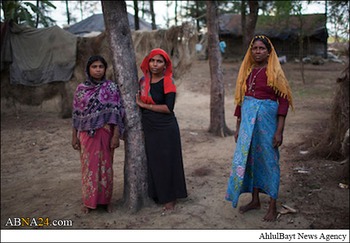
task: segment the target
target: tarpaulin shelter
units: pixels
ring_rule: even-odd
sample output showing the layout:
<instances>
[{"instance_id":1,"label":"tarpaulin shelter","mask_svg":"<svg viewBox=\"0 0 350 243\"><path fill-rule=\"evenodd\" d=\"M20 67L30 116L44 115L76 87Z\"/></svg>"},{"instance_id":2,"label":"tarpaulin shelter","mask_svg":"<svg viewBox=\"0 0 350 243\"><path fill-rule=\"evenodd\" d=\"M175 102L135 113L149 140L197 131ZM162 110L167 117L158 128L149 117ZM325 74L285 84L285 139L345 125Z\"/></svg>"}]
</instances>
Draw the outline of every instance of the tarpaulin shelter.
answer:
<instances>
[{"instance_id":1,"label":"tarpaulin shelter","mask_svg":"<svg viewBox=\"0 0 350 243\"><path fill-rule=\"evenodd\" d=\"M103 14L95 14L85 19L66 28L64 29L71 33L78 36L92 36L97 35L101 33L105 30L104 18ZM141 19L139 19L139 24L140 30L145 30L149 31L152 30L152 25L149 23ZM135 30L134 16L129 13L128 14L128 18L129 26L131 30Z\"/></svg>"},{"instance_id":2,"label":"tarpaulin shelter","mask_svg":"<svg viewBox=\"0 0 350 243\"><path fill-rule=\"evenodd\" d=\"M15 85L20 84L28 86L37 86L48 83L58 81L69 81L73 73L76 60L77 37L57 26L38 29L26 26L19 25L11 21L9 22L1 23L2 27L1 52L1 71L5 68L9 66L10 79L10 83Z\"/></svg>"}]
</instances>

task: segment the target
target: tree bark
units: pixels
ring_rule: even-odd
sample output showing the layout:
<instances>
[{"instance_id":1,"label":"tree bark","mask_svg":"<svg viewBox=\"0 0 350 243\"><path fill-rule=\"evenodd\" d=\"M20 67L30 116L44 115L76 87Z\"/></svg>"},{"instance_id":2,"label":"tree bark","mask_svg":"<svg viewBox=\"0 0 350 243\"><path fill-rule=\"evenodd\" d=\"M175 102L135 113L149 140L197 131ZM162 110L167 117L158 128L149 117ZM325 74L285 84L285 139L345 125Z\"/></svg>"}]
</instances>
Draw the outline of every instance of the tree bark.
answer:
<instances>
[{"instance_id":1,"label":"tree bark","mask_svg":"<svg viewBox=\"0 0 350 243\"><path fill-rule=\"evenodd\" d=\"M69 5L68 0L65 1L66 7L67 20L67 24L70 25L70 18Z\"/></svg>"},{"instance_id":2,"label":"tree bark","mask_svg":"<svg viewBox=\"0 0 350 243\"><path fill-rule=\"evenodd\" d=\"M174 9L175 17L174 22L175 20L175 25L176 27L178 23L177 16L178 2L179 1L175 0L175 1L175 8Z\"/></svg>"},{"instance_id":3,"label":"tree bark","mask_svg":"<svg viewBox=\"0 0 350 243\"><path fill-rule=\"evenodd\" d=\"M246 19L242 20L242 29L243 39L243 43L246 48L247 49L252 38L253 38L258 17L259 4L258 1L251 1L249 0L248 3L249 9L249 13L246 17L245 13L245 9L244 11L244 15L241 17ZM244 8L246 6L242 0L242 4L244 4ZM240 10L243 11L243 10L244 9Z\"/></svg>"},{"instance_id":4,"label":"tree bark","mask_svg":"<svg viewBox=\"0 0 350 243\"><path fill-rule=\"evenodd\" d=\"M139 11L138 4L138 0L133 0L134 9L135 13L134 18L134 22L135 30L139 30L140 29L139 24Z\"/></svg>"},{"instance_id":5,"label":"tree bark","mask_svg":"<svg viewBox=\"0 0 350 243\"><path fill-rule=\"evenodd\" d=\"M125 1L102 1L102 6L108 39L110 47L115 80L119 86L124 103L126 116L125 117L125 131L124 135L125 149L124 176L124 185L123 204L129 211L136 212L143 206L147 198L147 166L141 120L141 113L135 101L135 96L138 90L138 82L136 60L131 33L129 26Z\"/></svg>"},{"instance_id":6,"label":"tree bark","mask_svg":"<svg viewBox=\"0 0 350 243\"><path fill-rule=\"evenodd\" d=\"M156 30L157 28L155 19L154 6L153 0L151 0L149 1L150 5L150 9L152 24L152 30Z\"/></svg>"},{"instance_id":7,"label":"tree bark","mask_svg":"<svg viewBox=\"0 0 350 243\"><path fill-rule=\"evenodd\" d=\"M247 15L246 6L246 0L242 0L241 3L241 25L243 44L244 49L247 49L248 47L248 45L246 39L247 39L246 36L246 13Z\"/></svg>"},{"instance_id":8,"label":"tree bark","mask_svg":"<svg viewBox=\"0 0 350 243\"><path fill-rule=\"evenodd\" d=\"M303 17L301 11L301 7L300 7L298 12L299 22L300 33L299 34L299 54L300 68L301 76L303 84L305 84L305 72L303 59L304 55L304 37L305 37L303 29L304 28L304 24Z\"/></svg>"},{"instance_id":9,"label":"tree bark","mask_svg":"<svg viewBox=\"0 0 350 243\"><path fill-rule=\"evenodd\" d=\"M207 15L208 37L208 47L209 63L211 79L211 88L210 111L210 121L209 132L221 137L224 137L228 135L232 135L232 131L226 126L225 120L224 101L225 97L222 68L221 64L222 60L221 54L219 48L218 23L217 10L216 5L216 1L206 1L207 7Z\"/></svg>"}]
</instances>

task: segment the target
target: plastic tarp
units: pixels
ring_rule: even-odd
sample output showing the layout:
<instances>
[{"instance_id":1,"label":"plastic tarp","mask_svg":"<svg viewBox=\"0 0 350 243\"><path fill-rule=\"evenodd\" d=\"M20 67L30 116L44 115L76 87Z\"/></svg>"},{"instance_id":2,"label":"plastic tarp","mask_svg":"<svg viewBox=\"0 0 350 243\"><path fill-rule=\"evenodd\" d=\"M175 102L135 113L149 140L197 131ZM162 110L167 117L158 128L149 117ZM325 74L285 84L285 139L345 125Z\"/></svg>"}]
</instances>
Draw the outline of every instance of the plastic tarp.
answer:
<instances>
[{"instance_id":1,"label":"plastic tarp","mask_svg":"<svg viewBox=\"0 0 350 243\"><path fill-rule=\"evenodd\" d=\"M57 26L39 29L28 27L23 27L16 24L12 23L6 36L6 51L7 55L4 59L10 63L10 84L20 84L28 86L37 86L48 83L58 81L69 81L73 73L76 61L77 41L77 37Z\"/></svg>"}]
</instances>

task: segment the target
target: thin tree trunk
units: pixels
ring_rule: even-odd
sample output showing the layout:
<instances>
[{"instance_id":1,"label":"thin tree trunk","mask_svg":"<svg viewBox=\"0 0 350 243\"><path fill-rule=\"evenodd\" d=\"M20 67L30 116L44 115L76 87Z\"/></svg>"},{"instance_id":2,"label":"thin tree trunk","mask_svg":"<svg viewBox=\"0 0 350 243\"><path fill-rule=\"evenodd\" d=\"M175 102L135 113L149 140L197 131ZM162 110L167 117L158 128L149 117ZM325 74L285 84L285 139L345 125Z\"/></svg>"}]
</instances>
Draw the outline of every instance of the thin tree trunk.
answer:
<instances>
[{"instance_id":1,"label":"thin tree trunk","mask_svg":"<svg viewBox=\"0 0 350 243\"><path fill-rule=\"evenodd\" d=\"M141 209L147 197L147 165L141 121L141 113L135 101L135 96L138 90L138 82L136 60L131 33L129 26L125 1L102 1L102 6L108 39L112 55L112 60L114 72L114 76L120 88L122 97L124 101L126 115L125 122L126 127L124 136L125 148L124 181L124 193L123 198L124 204L130 211L135 212Z\"/></svg>"},{"instance_id":2,"label":"thin tree trunk","mask_svg":"<svg viewBox=\"0 0 350 243\"><path fill-rule=\"evenodd\" d=\"M196 22L197 32L200 33L200 23L199 16L200 18L199 9L199 5L198 1L195 1L196 11Z\"/></svg>"},{"instance_id":3,"label":"thin tree trunk","mask_svg":"<svg viewBox=\"0 0 350 243\"><path fill-rule=\"evenodd\" d=\"M82 21L84 19L83 8L83 2L84 1L80 0L79 3L81 17Z\"/></svg>"},{"instance_id":4,"label":"thin tree trunk","mask_svg":"<svg viewBox=\"0 0 350 243\"><path fill-rule=\"evenodd\" d=\"M167 30L170 26L170 22L169 13L169 7L170 3L169 0L166 0L166 24Z\"/></svg>"},{"instance_id":5,"label":"thin tree trunk","mask_svg":"<svg viewBox=\"0 0 350 243\"><path fill-rule=\"evenodd\" d=\"M248 1L249 9L248 22L247 20L246 27L248 32L247 33L247 37L249 41L253 38L257 21L258 17L259 5L258 1Z\"/></svg>"},{"instance_id":6,"label":"thin tree trunk","mask_svg":"<svg viewBox=\"0 0 350 243\"><path fill-rule=\"evenodd\" d=\"M141 10L142 14L142 19L146 18L145 17L145 1L142 1L142 6Z\"/></svg>"},{"instance_id":7,"label":"thin tree trunk","mask_svg":"<svg viewBox=\"0 0 350 243\"><path fill-rule=\"evenodd\" d=\"M153 0L151 0L149 1L150 5L150 10L152 22L152 30L156 30L157 28L155 19L154 6Z\"/></svg>"},{"instance_id":8,"label":"thin tree trunk","mask_svg":"<svg viewBox=\"0 0 350 243\"><path fill-rule=\"evenodd\" d=\"M137 0L133 0L134 10L135 14L134 15L134 20L135 30L139 30L140 29L139 24L139 13L138 2Z\"/></svg>"},{"instance_id":9,"label":"thin tree trunk","mask_svg":"<svg viewBox=\"0 0 350 243\"><path fill-rule=\"evenodd\" d=\"M35 28L38 28L39 22L39 13L36 13L36 19ZM40 6L39 0L37 0L36 2L36 6L39 10Z\"/></svg>"},{"instance_id":10,"label":"thin tree trunk","mask_svg":"<svg viewBox=\"0 0 350 243\"><path fill-rule=\"evenodd\" d=\"M248 47L246 35L246 0L242 0L241 3L241 24L242 36L242 40L244 49L247 49Z\"/></svg>"},{"instance_id":11,"label":"thin tree trunk","mask_svg":"<svg viewBox=\"0 0 350 243\"><path fill-rule=\"evenodd\" d=\"M259 5L258 1L251 1L249 0L248 3L249 9L249 13L250 14L246 15L245 8L246 6L242 0L242 3L241 14L244 13L244 15L242 15L242 25L243 43L246 49L248 47L251 39L253 38L257 21L258 15Z\"/></svg>"},{"instance_id":12,"label":"thin tree trunk","mask_svg":"<svg viewBox=\"0 0 350 243\"><path fill-rule=\"evenodd\" d=\"M300 34L299 39L299 54L300 66L300 70L303 84L305 84L305 77L304 64L303 59L304 53L304 49L303 51L304 47L303 47L304 45L303 36L304 35Z\"/></svg>"},{"instance_id":13,"label":"thin tree trunk","mask_svg":"<svg viewBox=\"0 0 350 243\"><path fill-rule=\"evenodd\" d=\"M69 7L69 3L68 2L70 1L66 0L65 3L66 1L66 6L67 20L67 24L70 25L70 16Z\"/></svg>"},{"instance_id":14,"label":"thin tree trunk","mask_svg":"<svg viewBox=\"0 0 350 243\"><path fill-rule=\"evenodd\" d=\"M175 25L176 27L178 22L177 18L177 14L178 2L179 1L175 0L175 10L174 8L175 14L174 12L175 16L175 21L174 19L175 23Z\"/></svg>"},{"instance_id":15,"label":"thin tree trunk","mask_svg":"<svg viewBox=\"0 0 350 243\"><path fill-rule=\"evenodd\" d=\"M299 37L299 51L300 69L301 75L303 84L305 84L305 72L303 59L304 55L304 33L303 28L304 26L303 19L301 11L298 12L299 20L299 26L300 30Z\"/></svg>"},{"instance_id":16,"label":"thin tree trunk","mask_svg":"<svg viewBox=\"0 0 350 243\"><path fill-rule=\"evenodd\" d=\"M210 112L210 121L209 132L221 137L224 137L228 135L232 135L232 131L227 128L225 121L224 101L225 97L223 77L222 68L221 64L222 60L221 54L219 48L218 25L217 9L216 7L217 1L206 1L207 9L207 15L208 37L208 49L209 61L211 80L211 89Z\"/></svg>"},{"instance_id":17,"label":"thin tree trunk","mask_svg":"<svg viewBox=\"0 0 350 243\"><path fill-rule=\"evenodd\" d=\"M326 40L324 43L324 58L327 59L328 57L328 45ZM327 24L328 19L327 21L328 15L328 0L325 0L325 12L326 20L325 20Z\"/></svg>"}]
</instances>

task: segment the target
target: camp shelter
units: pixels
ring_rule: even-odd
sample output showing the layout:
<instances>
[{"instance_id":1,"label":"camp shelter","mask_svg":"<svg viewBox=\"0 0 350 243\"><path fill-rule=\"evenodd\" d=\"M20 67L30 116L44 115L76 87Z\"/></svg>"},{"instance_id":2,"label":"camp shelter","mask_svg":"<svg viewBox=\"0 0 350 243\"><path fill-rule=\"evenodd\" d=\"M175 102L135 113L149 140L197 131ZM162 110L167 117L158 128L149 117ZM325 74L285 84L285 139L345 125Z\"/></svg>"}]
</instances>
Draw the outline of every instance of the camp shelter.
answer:
<instances>
[{"instance_id":1,"label":"camp shelter","mask_svg":"<svg viewBox=\"0 0 350 243\"><path fill-rule=\"evenodd\" d=\"M94 14L87 18L64 29L73 34L79 36L86 37L91 36L95 36L101 33L105 30L104 17L102 13L100 14ZM139 19L139 24L140 30L145 30L149 31L152 30L152 25L149 23L141 19ZM129 26L131 30L135 30L135 26L134 17L132 14L128 13L128 18Z\"/></svg>"},{"instance_id":2,"label":"camp shelter","mask_svg":"<svg viewBox=\"0 0 350 243\"><path fill-rule=\"evenodd\" d=\"M325 57L327 50L327 42L328 34L326 26L326 14L309 14L307 15L275 16L267 16L259 15L255 31L255 34L264 34L268 36L272 42L279 57L280 56L287 56L287 59L293 59L299 57L299 37L301 33L303 37L303 56L313 55ZM243 46L243 40L241 24L241 15L233 14L224 14L219 17L219 35L220 39L226 42L226 46L224 58L240 58L245 54L247 47Z\"/></svg>"},{"instance_id":3,"label":"camp shelter","mask_svg":"<svg viewBox=\"0 0 350 243\"><path fill-rule=\"evenodd\" d=\"M39 86L53 82L59 82L61 81L68 82L72 77L75 65L77 49L76 47L77 37L57 26L42 28L35 28L25 25L18 25L12 20L1 23L1 71L9 69L11 85Z\"/></svg>"}]
</instances>

